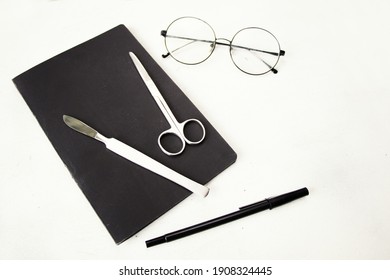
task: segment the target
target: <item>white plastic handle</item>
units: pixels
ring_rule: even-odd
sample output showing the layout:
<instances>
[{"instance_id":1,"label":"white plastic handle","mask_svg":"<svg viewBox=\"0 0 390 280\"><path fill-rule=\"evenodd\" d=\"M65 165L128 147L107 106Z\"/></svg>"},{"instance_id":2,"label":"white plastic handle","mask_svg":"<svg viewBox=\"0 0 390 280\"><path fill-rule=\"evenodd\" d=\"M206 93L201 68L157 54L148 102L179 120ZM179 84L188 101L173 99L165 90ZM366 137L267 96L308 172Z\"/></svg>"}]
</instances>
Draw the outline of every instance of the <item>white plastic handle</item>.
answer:
<instances>
[{"instance_id":1,"label":"white plastic handle","mask_svg":"<svg viewBox=\"0 0 390 280\"><path fill-rule=\"evenodd\" d=\"M153 159L133 148L113 138L109 138L104 141L107 148L119 155L134 163L143 167L171 181L178 184L196 194L206 197L209 192L209 188L198 183L184 176Z\"/></svg>"}]
</instances>

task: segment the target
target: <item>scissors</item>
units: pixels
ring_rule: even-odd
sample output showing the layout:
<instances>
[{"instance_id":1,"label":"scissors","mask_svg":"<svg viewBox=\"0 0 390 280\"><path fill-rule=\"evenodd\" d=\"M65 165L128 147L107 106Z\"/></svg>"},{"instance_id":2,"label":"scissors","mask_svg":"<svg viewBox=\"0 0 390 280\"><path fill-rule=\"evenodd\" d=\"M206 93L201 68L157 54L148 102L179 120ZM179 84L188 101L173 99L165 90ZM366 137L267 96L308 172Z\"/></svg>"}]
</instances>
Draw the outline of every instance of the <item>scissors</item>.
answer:
<instances>
[{"instance_id":1,"label":"scissors","mask_svg":"<svg viewBox=\"0 0 390 280\"><path fill-rule=\"evenodd\" d=\"M129 52L130 57L140 75L154 99L170 126L170 128L164 131L159 135L158 140L158 144L161 150L167 155L172 156L181 154L184 150L186 144L192 145L201 143L204 140L206 133L205 129L201 121L193 118L185 120L184 122L179 123L176 119L160 92L151 78L137 57L133 52ZM181 143L180 147L178 151L174 151L164 148L162 141L166 136L173 136L179 139ZM194 126L194 125L200 127L202 132L200 139L188 139L184 133L186 125L188 128L189 125Z\"/></svg>"}]
</instances>

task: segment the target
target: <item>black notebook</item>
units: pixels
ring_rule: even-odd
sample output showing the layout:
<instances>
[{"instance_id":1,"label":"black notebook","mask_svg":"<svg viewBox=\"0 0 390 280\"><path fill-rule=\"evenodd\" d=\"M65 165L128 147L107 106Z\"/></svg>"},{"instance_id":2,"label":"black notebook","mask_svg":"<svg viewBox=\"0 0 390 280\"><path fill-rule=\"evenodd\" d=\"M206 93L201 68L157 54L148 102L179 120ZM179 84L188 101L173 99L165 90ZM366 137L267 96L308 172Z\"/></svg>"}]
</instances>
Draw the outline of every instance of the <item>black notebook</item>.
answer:
<instances>
[{"instance_id":1,"label":"black notebook","mask_svg":"<svg viewBox=\"0 0 390 280\"><path fill-rule=\"evenodd\" d=\"M187 97L158 65L124 25L120 25L108 31L52 58L15 77L13 81L52 144L116 243L121 243L149 224L191 194L188 190L125 159L105 148L104 144L74 131L64 124L62 115L70 115L83 121L107 137L115 138L195 181L204 185L236 160L236 154L221 136ZM204 124L207 134L203 142L198 145L187 146L182 154L175 156L167 156L159 148L157 138L169 125L136 70L129 56L130 51L136 54L161 92L179 122L191 118L197 118Z\"/></svg>"}]
</instances>

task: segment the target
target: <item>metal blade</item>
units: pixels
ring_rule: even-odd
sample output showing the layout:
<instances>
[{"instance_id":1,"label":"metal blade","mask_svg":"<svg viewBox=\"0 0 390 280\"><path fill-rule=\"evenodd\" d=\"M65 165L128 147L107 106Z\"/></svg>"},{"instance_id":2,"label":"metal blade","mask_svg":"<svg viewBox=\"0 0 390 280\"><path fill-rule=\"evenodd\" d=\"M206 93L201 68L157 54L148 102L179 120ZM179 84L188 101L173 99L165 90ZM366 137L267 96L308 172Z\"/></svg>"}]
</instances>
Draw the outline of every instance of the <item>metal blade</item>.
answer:
<instances>
[{"instance_id":1,"label":"metal blade","mask_svg":"<svg viewBox=\"0 0 390 280\"><path fill-rule=\"evenodd\" d=\"M138 58L134 53L130 52L129 53L130 57L132 60L134 64L142 79L143 80L152 96L161 98L162 100L163 98L157 87Z\"/></svg>"},{"instance_id":2,"label":"metal blade","mask_svg":"<svg viewBox=\"0 0 390 280\"><path fill-rule=\"evenodd\" d=\"M66 125L68 125L68 126L76 131L85 135L93 138L99 140L101 140L96 137L98 134L98 132L97 131L81 121L71 116L65 115L63 115L63 119Z\"/></svg>"},{"instance_id":3,"label":"metal blade","mask_svg":"<svg viewBox=\"0 0 390 280\"><path fill-rule=\"evenodd\" d=\"M132 52L129 52L129 54L135 66L141 77L144 81L145 83L149 82L149 81L153 83L152 79L151 78L142 64L139 60L137 56Z\"/></svg>"}]
</instances>

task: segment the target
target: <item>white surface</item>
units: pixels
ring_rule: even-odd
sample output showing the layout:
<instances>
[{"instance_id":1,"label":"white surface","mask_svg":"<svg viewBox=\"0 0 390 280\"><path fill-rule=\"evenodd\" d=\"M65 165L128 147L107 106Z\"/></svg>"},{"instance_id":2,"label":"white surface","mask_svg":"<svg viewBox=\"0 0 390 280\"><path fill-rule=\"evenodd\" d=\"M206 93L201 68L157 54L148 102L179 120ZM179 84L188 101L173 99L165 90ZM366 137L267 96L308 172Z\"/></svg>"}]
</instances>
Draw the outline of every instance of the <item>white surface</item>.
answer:
<instances>
[{"instance_id":1,"label":"white surface","mask_svg":"<svg viewBox=\"0 0 390 280\"><path fill-rule=\"evenodd\" d=\"M389 1L246 1L141 1L1 0L0 5L0 93L1 144L0 177L0 259L389 259L390 255L390 171L390 85L389 76L390 54L390 35ZM125 24L163 68L197 106L238 153L238 162L210 182L211 192L206 199L192 196L120 246L115 244L50 144L28 107L12 83L12 78L41 62L121 23ZM258 26L268 29L276 35L286 53L278 65L279 74L256 77L245 75L235 68L226 49L219 47L207 62L197 66L186 66L160 56L165 50L159 32L175 19L185 15L199 16L214 27L218 37L231 38L241 27ZM274 210L265 212L167 244L147 249L143 241L162 234L236 210L239 206L296 189L306 185L311 192L309 196Z\"/></svg>"}]
</instances>

